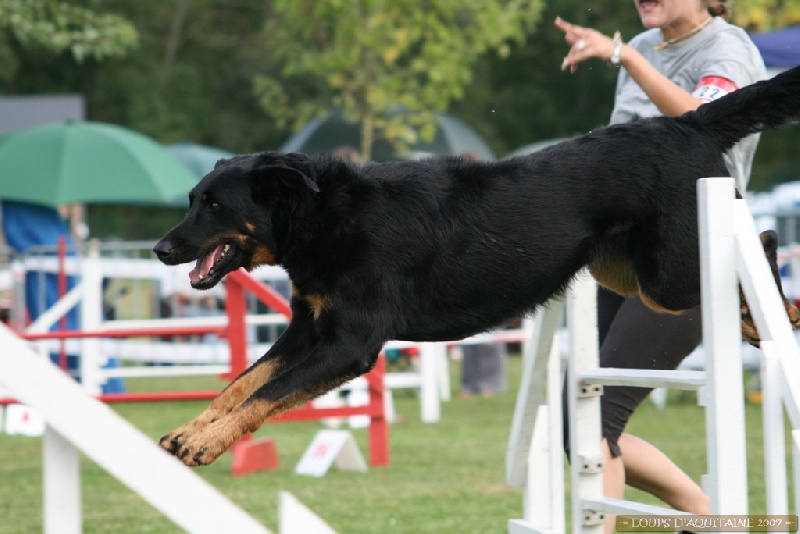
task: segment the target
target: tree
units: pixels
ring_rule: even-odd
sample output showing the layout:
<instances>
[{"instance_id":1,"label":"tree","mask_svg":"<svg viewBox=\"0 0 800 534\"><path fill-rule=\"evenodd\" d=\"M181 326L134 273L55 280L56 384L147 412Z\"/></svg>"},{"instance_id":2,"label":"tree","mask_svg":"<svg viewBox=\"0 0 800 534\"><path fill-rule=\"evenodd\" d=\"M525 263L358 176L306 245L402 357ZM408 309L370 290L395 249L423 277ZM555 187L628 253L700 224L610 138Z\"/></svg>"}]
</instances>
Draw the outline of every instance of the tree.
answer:
<instances>
[{"instance_id":1,"label":"tree","mask_svg":"<svg viewBox=\"0 0 800 534\"><path fill-rule=\"evenodd\" d=\"M437 112L445 111L452 101L463 97L465 88L472 80L472 69L477 59L489 50L505 57L512 42L522 40L538 17L543 4L542 0L363 0L275 0L265 30L265 39L272 56L282 64L281 77L262 75L255 77L255 86L263 107L281 123L299 126L315 115L321 115L333 107L341 108L346 119L361 124L361 154L369 160L373 140L380 136L401 148L419 139L430 140L435 133Z\"/></svg>"},{"instance_id":2,"label":"tree","mask_svg":"<svg viewBox=\"0 0 800 534\"><path fill-rule=\"evenodd\" d=\"M120 57L125 55L137 45L138 36L135 28L130 22L116 15L98 13L92 10L56 0L0 0L0 35L6 34L8 46L24 48L42 48L56 55L68 51L76 61L81 62L88 57L100 60L109 57ZM14 74L14 68L17 64L13 62L4 62L6 66L0 72L6 80ZM0 58L9 59L14 56L6 49L0 51Z\"/></svg>"},{"instance_id":3,"label":"tree","mask_svg":"<svg viewBox=\"0 0 800 534\"><path fill-rule=\"evenodd\" d=\"M500 60L492 55L486 55L476 64L474 82L467 88L464 99L451 105L450 112L471 125L490 145L497 155L501 156L524 145L548 139L575 136L608 123L613 104L614 88L620 69L600 60L593 60L583 63L575 74L559 70L561 63L569 49L562 32L555 27L553 21L558 16L580 25L595 28L609 35L619 30L626 41L643 29L636 10L629 0L612 0L594 5L588 10L585 0L559 0L547 3L542 11L540 20L524 43L512 47L507 58Z\"/></svg>"},{"instance_id":4,"label":"tree","mask_svg":"<svg viewBox=\"0 0 800 534\"><path fill-rule=\"evenodd\" d=\"M732 22L750 31L766 31L782 27L800 22L800 0L750 0L746 2L737 3L733 10L733 18Z\"/></svg>"}]
</instances>

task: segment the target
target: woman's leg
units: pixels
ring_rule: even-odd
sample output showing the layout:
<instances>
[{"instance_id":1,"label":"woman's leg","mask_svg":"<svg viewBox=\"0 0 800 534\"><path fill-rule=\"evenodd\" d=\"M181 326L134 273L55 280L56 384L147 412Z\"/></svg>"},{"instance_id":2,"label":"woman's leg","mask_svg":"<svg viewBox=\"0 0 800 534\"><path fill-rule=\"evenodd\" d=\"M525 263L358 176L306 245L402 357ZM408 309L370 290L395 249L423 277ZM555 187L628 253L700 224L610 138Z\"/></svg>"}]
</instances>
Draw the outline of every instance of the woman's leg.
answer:
<instances>
[{"instance_id":1,"label":"woman's leg","mask_svg":"<svg viewBox=\"0 0 800 534\"><path fill-rule=\"evenodd\" d=\"M663 501L673 508L694 514L703 515L710 513L710 499L696 483L661 451L649 443L631 434L623 433L617 441L622 454L616 457L611 454L606 440L602 440L606 463L603 475L603 496L620 499L624 498L626 484L651 494ZM613 534L615 530L615 516L609 516L604 526L604 534Z\"/></svg>"},{"instance_id":2,"label":"woman's leg","mask_svg":"<svg viewBox=\"0 0 800 534\"><path fill-rule=\"evenodd\" d=\"M624 466L624 482L636 488L652 494L675 509L700 515L710 514L710 499L696 483L661 451L651 444L631 434L623 433L618 441L622 454L621 458Z\"/></svg>"},{"instance_id":3,"label":"woman's leg","mask_svg":"<svg viewBox=\"0 0 800 534\"><path fill-rule=\"evenodd\" d=\"M603 433L603 449L606 456L606 468L604 474L604 496L623 498L625 483L649 492L674 507L688 511L702 510L708 506L708 500L697 485L659 450L646 442L623 433L629 419L633 412L649 393L651 389L617 386L606 386L601 401ZM638 298L628 298L619 306L611 321L601 318L605 306L598 300L601 330L600 367L644 369L675 369L703 338L699 307L676 316L657 313L644 306ZM605 527L606 532L613 532L615 518L610 516ZM686 490L686 498L676 495Z\"/></svg>"}]
</instances>

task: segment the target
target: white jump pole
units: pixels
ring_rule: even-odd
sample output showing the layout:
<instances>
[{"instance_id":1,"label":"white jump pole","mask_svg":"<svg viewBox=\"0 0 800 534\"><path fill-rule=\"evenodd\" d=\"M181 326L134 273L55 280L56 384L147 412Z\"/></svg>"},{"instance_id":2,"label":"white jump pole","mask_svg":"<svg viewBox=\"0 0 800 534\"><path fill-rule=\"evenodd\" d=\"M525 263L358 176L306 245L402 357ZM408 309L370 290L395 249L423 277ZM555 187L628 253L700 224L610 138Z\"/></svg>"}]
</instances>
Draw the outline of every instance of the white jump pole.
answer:
<instances>
[{"instance_id":1,"label":"white jump pole","mask_svg":"<svg viewBox=\"0 0 800 534\"><path fill-rule=\"evenodd\" d=\"M576 279L567 299L567 312L570 329L570 345L572 353L567 369L569 396L569 425L571 464L571 512L573 520L572 530L576 533L593 534L602 532L606 518L604 513L584 509L583 499L602 497L604 460L601 445L602 441L600 397L602 387L582 387L577 381L581 371L599 368L596 304L596 282L586 271L582 271Z\"/></svg>"},{"instance_id":2,"label":"white jump pole","mask_svg":"<svg viewBox=\"0 0 800 534\"><path fill-rule=\"evenodd\" d=\"M93 243L82 265L83 300L80 309L81 329L85 331L95 331L99 329L102 323L102 274L97 243ZM81 383L86 391L91 394L100 394L102 390L102 384L106 381L101 368L105 362L105 358L100 350L101 340L97 338L86 338L81 341L80 370Z\"/></svg>"},{"instance_id":3,"label":"white jump pole","mask_svg":"<svg viewBox=\"0 0 800 534\"><path fill-rule=\"evenodd\" d=\"M440 398L441 400L440 389L441 385L438 377L440 365L438 361L441 356L441 351L444 350L444 345L439 343L420 343L420 376L421 380L420 389L422 421L427 423L440 421L441 415Z\"/></svg>"},{"instance_id":4,"label":"white jump pole","mask_svg":"<svg viewBox=\"0 0 800 534\"><path fill-rule=\"evenodd\" d=\"M789 515L786 467L785 427L782 395L776 393L782 386L780 375L781 370L779 359L772 355L768 347L774 341L762 341L763 354L761 364L761 385L764 392L762 406L764 438L765 486L767 490L767 513L773 515Z\"/></svg>"},{"instance_id":5,"label":"white jump pole","mask_svg":"<svg viewBox=\"0 0 800 534\"><path fill-rule=\"evenodd\" d=\"M45 431L43 442L43 517L44 533L49 534L82 534L82 498L80 456L77 449L48 424Z\"/></svg>"},{"instance_id":6,"label":"white jump pole","mask_svg":"<svg viewBox=\"0 0 800 534\"><path fill-rule=\"evenodd\" d=\"M705 354L705 371L708 376L706 396L707 455L709 472L704 481L704 490L710 495L712 514L746 514L748 507L742 366L738 287L737 273L733 267L736 263L736 226L731 220L734 215L735 189L731 178L705 178L697 181L701 270L703 335Z\"/></svg>"}]
</instances>

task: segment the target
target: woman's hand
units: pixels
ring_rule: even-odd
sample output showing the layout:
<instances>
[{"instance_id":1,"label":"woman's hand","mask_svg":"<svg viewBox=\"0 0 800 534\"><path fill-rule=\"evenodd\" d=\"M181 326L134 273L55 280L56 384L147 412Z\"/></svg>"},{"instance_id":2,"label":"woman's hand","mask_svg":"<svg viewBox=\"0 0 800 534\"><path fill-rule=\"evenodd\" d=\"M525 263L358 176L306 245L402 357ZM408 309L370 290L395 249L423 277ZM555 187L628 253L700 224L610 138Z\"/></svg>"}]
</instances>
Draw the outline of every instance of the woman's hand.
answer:
<instances>
[{"instance_id":1,"label":"woman's hand","mask_svg":"<svg viewBox=\"0 0 800 534\"><path fill-rule=\"evenodd\" d=\"M569 68L572 73L576 72L579 63L587 59L594 57L607 60L611 58L614 51L614 40L596 30L575 25L567 22L557 16L555 24L565 35L565 41L570 45L570 49L561 66L562 71Z\"/></svg>"},{"instance_id":2,"label":"woman's hand","mask_svg":"<svg viewBox=\"0 0 800 534\"><path fill-rule=\"evenodd\" d=\"M670 80L649 63L636 49L620 43L620 64L664 115L675 116L697 108L703 102ZM569 23L558 17L555 21L555 26L564 32L566 42L570 45L570 49L561 66L561 70L569 69L573 74L577 69L579 63L590 58L610 59L614 52L614 39L590 28L586 28Z\"/></svg>"}]
</instances>

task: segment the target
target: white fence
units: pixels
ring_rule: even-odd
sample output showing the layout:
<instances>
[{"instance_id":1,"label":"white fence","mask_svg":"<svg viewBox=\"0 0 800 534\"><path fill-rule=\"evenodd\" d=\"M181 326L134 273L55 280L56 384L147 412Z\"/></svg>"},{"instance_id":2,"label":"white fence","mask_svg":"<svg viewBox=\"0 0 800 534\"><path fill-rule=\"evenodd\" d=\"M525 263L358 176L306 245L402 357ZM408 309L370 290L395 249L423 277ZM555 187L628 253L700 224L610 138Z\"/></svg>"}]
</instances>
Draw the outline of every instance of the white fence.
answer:
<instances>
[{"instance_id":1,"label":"white fence","mask_svg":"<svg viewBox=\"0 0 800 534\"><path fill-rule=\"evenodd\" d=\"M671 514L679 511L602 497L602 457L600 453L600 421L597 397L604 385L617 384L698 389L706 410L708 473L703 480L704 491L711 497L711 514L748 514L748 487L745 442L738 283L742 285L762 340L763 361L764 459L766 467L767 514L788 514L787 470L784 446L784 411L788 414L792 432L796 509L800 509L800 393L800 352L769 270L753 220L744 201L735 199L732 179L712 178L698 181L705 367L703 371L682 370L657 372L597 368L596 326L593 306L594 284L585 278L577 280L568 298L568 323L571 333L571 355L567 373L570 390L570 414L573 460L570 467L572 486L571 520L573 533L601 532L607 514ZM524 371L507 454L507 479L510 486L526 487L522 518L509 521L510 534L565 532L563 462L561 447L561 377L557 346L553 347L553 336L562 305L554 303L537 317L535 339L525 356Z\"/></svg>"},{"instance_id":2,"label":"white fence","mask_svg":"<svg viewBox=\"0 0 800 534\"><path fill-rule=\"evenodd\" d=\"M159 328L224 328L227 322L224 312L198 317L152 318L153 303L141 305L138 311L145 318L131 319L110 319L104 316L103 285L110 280L154 284L152 299L171 298L179 293L200 294L188 287L190 264L168 268L153 258L141 258L142 244L94 243L80 256L69 256L62 261L52 255L23 255L11 262L7 278L21 284L25 273L57 274L62 267L65 275L75 277L76 285L25 329L26 334L45 333L72 309L79 309L81 331L112 332ZM90 393L97 394L108 379L119 378L218 375L229 372L230 354L226 343L216 341L214 333L197 340L120 339L98 338L72 339L65 342L53 339L35 341L34 346L43 355L64 349L68 354L79 354L81 382ZM437 422L441 416L440 402L450 398L449 370L445 345L436 343L417 344L391 341L386 348L418 347L419 351L418 365L409 371L388 373L384 379L388 389L410 388L419 391L421 419L427 422ZM285 327L289 321L280 313L249 313L245 320L248 325L247 357L250 363L265 353L270 346L270 342L256 342L255 328L262 326ZM282 284L288 287L288 277L283 269L276 267L262 267L254 273L262 282ZM110 358L126 361L126 365L109 368L104 367ZM216 288L210 294L224 299L224 289ZM17 289L17 302L24 302L21 290ZM151 365L155 363L169 363L175 366ZM149 292L140 288L139 293Z\"/></svg>"}]
</instances>

